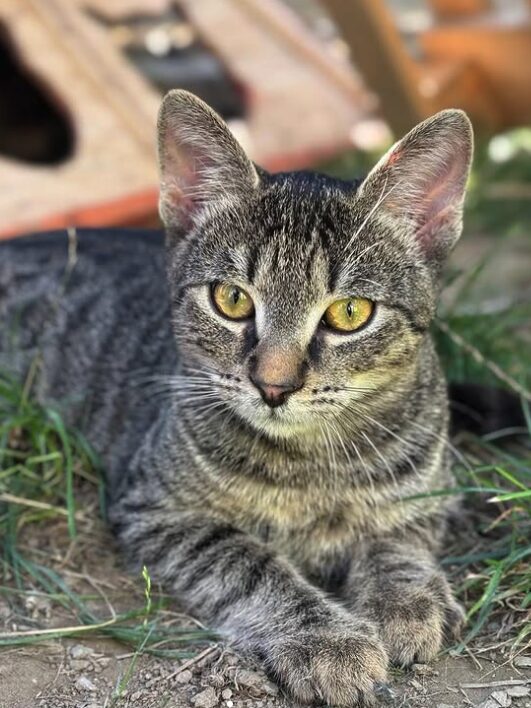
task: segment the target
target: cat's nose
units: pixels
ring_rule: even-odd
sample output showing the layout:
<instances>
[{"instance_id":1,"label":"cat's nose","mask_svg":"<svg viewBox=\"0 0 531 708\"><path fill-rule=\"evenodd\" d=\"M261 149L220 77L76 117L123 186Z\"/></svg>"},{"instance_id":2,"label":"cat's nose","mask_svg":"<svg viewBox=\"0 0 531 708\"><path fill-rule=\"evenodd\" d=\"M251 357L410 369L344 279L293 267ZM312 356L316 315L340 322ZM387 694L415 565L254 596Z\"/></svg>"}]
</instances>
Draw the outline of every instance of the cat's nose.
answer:
<instances>
[{"instance_id":1,"label":"cat's nose","mask_svg":"<svg viewBox=\"0 0 531 708\"><path fill-rule=\"evenodd\" d=\"M294 381L280 383L268 383L261 380L251 373L250 378L252 382L259 391L265 403L273 408L282 405L287 399L290 394L298 390L302 387L302 382Z\"/></svg>"},{"instance_id":2,"label":"cat's nose","mask_svg":"<svg viewBox=\"0 0 531 708\"><path fill-rule=\"evenodd\" d=\"M272 407L276 407L282 405L292 393L302 388L307 367L299 351L294 347L282 347L270 345L266 342L261 342L250 359L249 374L250 380L259 391L265 403Z\"/></svg>"}]
</instances>

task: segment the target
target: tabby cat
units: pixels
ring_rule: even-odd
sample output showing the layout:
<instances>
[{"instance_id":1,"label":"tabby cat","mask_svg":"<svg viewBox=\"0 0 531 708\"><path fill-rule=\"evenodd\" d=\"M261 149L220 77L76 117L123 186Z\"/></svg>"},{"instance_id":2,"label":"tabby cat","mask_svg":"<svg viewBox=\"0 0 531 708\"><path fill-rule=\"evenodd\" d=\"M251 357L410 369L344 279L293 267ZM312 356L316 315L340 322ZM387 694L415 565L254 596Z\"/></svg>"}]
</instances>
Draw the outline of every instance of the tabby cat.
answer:
<instances>
[{"instance_id":1,"label":"tabby cat","mask_svg":"<svg viewBox=\"0 0 531 708\"><path fill-rule=\"evenodd\" d=\"M462 613L436 560L449 509L447 497L417 497L451 484L446 387L429 331L436 307L444 261L460 235L464 194L472 153L472 126L463 111L446 110L420 124L386 154L363 181L351 183L307 173L270 174L252 163L217 114L188 92L172 91L163 99L158 128L161 177L160 212L166 228L165 249L159 233L94 231L38 235L0 245L1 361L22 374L31 361L39 365L38 395L61 407L69 422L81 428L101 455L108 474L109 520L128 558L167 586L189 611L258 660L296 701L351 706L373 705L376 685L385 680L389 660L402 665L430 660L462 623Z\"/></svg>"}]
</instances>

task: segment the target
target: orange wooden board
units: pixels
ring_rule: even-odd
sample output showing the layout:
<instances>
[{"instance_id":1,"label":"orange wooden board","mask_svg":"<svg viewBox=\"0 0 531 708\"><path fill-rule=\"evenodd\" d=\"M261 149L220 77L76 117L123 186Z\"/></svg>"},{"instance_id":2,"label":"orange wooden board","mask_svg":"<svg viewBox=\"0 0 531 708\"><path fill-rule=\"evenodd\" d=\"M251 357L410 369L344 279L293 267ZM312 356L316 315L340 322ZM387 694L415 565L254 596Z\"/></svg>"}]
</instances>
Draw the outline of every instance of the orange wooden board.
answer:
<instances>
[{"instance_id":1,"label":"orange wooden board","mask_svg":"<svg viewBox=\"0 0 531 708\"><path fill-rule=\"evenodd\" d=\"M421 45L428 59L458 61L471 64L482 73L494 97L500 116L500 126L525 125L531 123L531 13L528 20L520 19L516 22L504 22L495 15L488 16L483 22L444 25L425 32L420 38Z\"/></svg>"},{"instance_id":2,"label":"orange wooden board","mask_svg":"<svg viewBox=\"0 0 531 708\"><path fill-rule=\"evenodd\" d=\"M21 62L66 111L76 137L74 153L58 166L38 166L0 156L0 237L33 230L75 225L154 223L157 211L157 177L155 146L155 123L160 97L113 44L105 27L83 10L83 0L1 0L0 19ZM235 127L252 159L273 170L305 167L352 144L353 129L370 114L376 104L346 61L333 56L279 0L200 0L179 0L179 4L195 27L203 42L219 57L235 81L243 88L248 112ZM129 0L120 7L130 7Z\"/></svg>"},{"instance_id":3,"label":"orange wooden board","mask_svg":"<svg viewBox=\"0 0 531 708\"><path fill-rule=\"evenodd\" d=\"M116 203L138 193L151 193L149 212L156 212L156 199L152 193L157 181L155 162L154 125L159 100L157 96L118 54L107 51L106 39L98 27L62 0L3 0L0 4L0 18L21 61L66 110L75 134L75 154L58 166L37 166L0 157L0 233L9 234L28 229L34 230L77 221L77 215L82 213L89 222L92 206Z\"/></svg>"}]
</instances>

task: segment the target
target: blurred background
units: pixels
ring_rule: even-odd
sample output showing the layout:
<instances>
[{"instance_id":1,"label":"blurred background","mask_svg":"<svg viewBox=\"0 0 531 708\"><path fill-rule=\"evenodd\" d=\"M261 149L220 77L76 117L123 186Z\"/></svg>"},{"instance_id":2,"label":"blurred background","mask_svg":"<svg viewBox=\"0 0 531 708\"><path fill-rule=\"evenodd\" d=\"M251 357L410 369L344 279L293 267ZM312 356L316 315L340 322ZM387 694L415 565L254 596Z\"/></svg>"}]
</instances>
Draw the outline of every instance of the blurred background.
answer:
<instances>
[{"instance_id":1,"label":"blurred background","mask_svg":"<svg viewBox=\"0 0 531 708\"><path fill-rule=\"evenodd\" d=\"M487 311L495 311L505 304L528 301L531 288L531 165L531 2L527 0L111 0L0 0L0 238L41 230L79 226L158 226L155 120L162 93L179 86L199 95L220 112L253 159L270 170L315 168L346 178L362 175L393 139L444 106L465 108L474 122L479 143L469 193L465 238L458 249L455 276L446 297L452 307L464 301L463 274L466 282L466 296Z\"/></svg>"}]
</instances>

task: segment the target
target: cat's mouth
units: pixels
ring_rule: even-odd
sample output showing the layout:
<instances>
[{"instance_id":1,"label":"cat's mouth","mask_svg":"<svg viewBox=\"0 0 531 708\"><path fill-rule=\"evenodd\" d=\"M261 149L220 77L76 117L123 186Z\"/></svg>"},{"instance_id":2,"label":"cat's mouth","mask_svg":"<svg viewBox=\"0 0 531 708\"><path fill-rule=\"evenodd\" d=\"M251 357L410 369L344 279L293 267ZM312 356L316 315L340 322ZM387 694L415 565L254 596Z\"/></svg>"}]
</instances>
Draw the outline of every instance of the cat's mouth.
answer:
<instances>
[{"instance_id":1,"label":"cat's mouth","mask_svg":"<svg viewBox=\"0 0 531 708\"><path fill-rule=\"evenodd\" d=\"M270 437L279 438L290 438L303 435L313 431L315 426L312 423L311 416L308 416L300 406L293 407L287 404L273 408L270 407L264 403L258 406L254 406L250 409L241 412L245 418L256 430Z\"/></svg>"}]
</instances>

